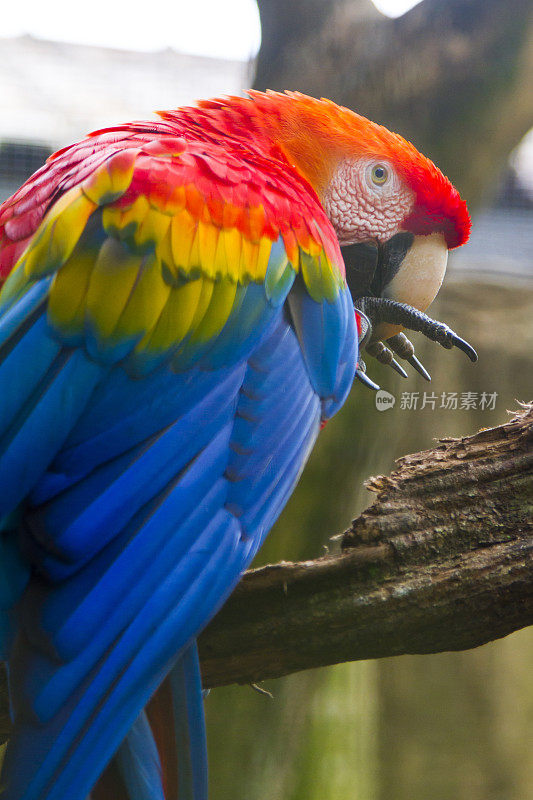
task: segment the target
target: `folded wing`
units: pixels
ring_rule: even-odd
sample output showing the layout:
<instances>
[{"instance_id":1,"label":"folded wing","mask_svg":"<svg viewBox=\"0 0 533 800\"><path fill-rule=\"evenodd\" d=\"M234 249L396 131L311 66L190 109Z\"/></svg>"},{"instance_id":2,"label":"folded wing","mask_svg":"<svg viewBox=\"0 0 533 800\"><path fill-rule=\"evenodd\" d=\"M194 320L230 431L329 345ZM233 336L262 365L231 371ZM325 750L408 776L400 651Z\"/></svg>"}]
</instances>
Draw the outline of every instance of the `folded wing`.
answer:
<instances>
[{"instance_id":1,"label":"folded wing","mask_svg":"<svg viewBox=\"0 0 533 800\"><path fill-rule=\"evenodd\" d=\"M6 600L5 648L9 653L10 688L15 730L2 773L8 799L83 800L126 735L131 732L117 758L127 765L135 762L136 742L146 734L147 721L138 715L169 672L179 698L179 658L190 658L195 637L228 596L289 497L324 418L335 412L351 386L357 353L353 310L332 230L312 196L286 214L290 182L219 148L165 135L146 140L146 132L117 149L118 134L111 135L87 175L69 150L51 163L59 182L48 194L42 217L19 254L0 296L0 373L1 391L0 508L8 556L20 566L20 576ZM7 205L12 236L24 234L25 195ZM157 797L155 762L148 752L145 772ZM195 764L191 764L190 797L201 798ZM83 180L73 181L67 165L74 162ZM142 784L132 778L128 791L132 799Z\"/></svg>"}]
</instances>

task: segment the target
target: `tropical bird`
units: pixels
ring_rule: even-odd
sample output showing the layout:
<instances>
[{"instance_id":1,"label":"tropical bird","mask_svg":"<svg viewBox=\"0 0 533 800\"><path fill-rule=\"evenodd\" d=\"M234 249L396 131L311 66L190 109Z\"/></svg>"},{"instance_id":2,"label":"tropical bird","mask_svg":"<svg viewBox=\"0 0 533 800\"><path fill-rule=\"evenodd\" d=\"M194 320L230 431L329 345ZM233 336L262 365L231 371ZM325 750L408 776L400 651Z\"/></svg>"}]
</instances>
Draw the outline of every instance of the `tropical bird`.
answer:
<instances>
[{"instance_id":1,"label":"tropical bird","mask_svg":"<svg viewBox=\"0 0 533 800\"><path fill-rule=\"evenodd\" d=\"M162 113L158 121L135 122L101 130L57 152L0 209L0 510L2 651L8 670L13 732L1 773L4 800L120 800L206 800L207 778L201 680L195 639L236 585L292 492L322 425L342 406L356 374L368 384L357 343L398 367L393 350L420 368L401 329L417 329L447 347L458 345L474 359L474 351L450 329L423 314L441 286L448 251L467 240L471 222L463 199L435 165L400 136L336 104L295 93L249 92L248 97L225 97ZM346 247L347 275L340 247Z\"/></svg>"}]
</instances>

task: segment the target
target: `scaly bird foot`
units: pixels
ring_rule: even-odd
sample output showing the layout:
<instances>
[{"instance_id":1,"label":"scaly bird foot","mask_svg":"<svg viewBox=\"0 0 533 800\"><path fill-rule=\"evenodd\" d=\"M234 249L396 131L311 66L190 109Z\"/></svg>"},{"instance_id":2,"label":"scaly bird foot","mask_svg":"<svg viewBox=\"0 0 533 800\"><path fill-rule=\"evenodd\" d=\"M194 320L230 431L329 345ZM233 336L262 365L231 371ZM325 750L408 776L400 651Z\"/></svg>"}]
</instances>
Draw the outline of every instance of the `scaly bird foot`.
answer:
<instances>
[{"instance_id":1,"label":"scaly bird foot","mask_svg":"<svg viewBox=\"0 0 533 800\"><path fill-rule=\"evenodd\" d=\"M445 324L431 318L424 313L408 305L384 298L374 297L358 298L355 304L356 309L366 314L375 328L379 323L395 324L416 332L420 332L431 340L437 342L447 350L455 346L466 354L472 362L477 361L477 354L473 347ZM380 362L389 365L404 377L408 377L405 372L394 358L393 352L405 360L429 382L431 377L414 353L414 347L405 334L400 333L387 339L387 345L380 341L370 341L365 349Z\"/></svg>"}]
</instances>

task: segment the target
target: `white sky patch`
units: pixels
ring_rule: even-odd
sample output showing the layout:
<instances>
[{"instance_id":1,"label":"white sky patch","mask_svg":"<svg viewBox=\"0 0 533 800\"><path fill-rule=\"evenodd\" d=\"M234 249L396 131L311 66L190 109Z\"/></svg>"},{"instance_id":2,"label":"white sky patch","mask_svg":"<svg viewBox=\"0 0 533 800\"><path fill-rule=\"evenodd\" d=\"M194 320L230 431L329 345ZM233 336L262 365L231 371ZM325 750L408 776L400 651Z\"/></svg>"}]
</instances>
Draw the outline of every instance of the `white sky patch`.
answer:
<instances>
[{"instance_id":1,"label":"white sky patch","mask_svg":"<svg viewBox=\"0 0 533 800\"><path fill-rule=\"evenodd\" d=\"M260 45L260 29L259 16L255 0L152 0L148 3L115 3L109 0L95 0L79 5L69 0L26 0L18 3L10 3L3 9L0 27L0 36L7 37L31 34L37 38L131 50L152 51L170 47L179 51L222 58L246 60L255 55Z\"/></svg>"},{"instance_id":2,"label":"white sky patch","mask_svg":"<svg viewBox=\"0 0 533 800\"><path fill-rule=\"evenodd\" d=\"M421 2L421 0L372 0L375 6L384 14L391 17L396 17L400 16Z\"/></svg>"},{"instance_id":3,"label":"white sky patch","mask_svg":"<svg viewBox=\"0 0 533 800\"><path fill-rule=\"evenodd\" d=\"M0 37L30 34L38 38L130 50L153 51L169 47L184 52L231 59L248 60L258 52L261 38L259 15L255 0L153 0L149 3L114 3L109 0L94 0L78 8L71 0L27 0L19 3L11 3L3 10L0 28ZM386 15L393 17L400 16L422 0L372 0L377 8Z\"/></svg>"},{"instance_id":4,"label":"white sky patch","mask_svg":"<svg viewBox=\"0 0 533 800\"><path fill-rule=\"evenodd\" d=\"M524 137L516 149L512 153L510 161L515 170L520 181L527 190L530 195L533 196L533 128Z\"/></svg>"}]
</instances>

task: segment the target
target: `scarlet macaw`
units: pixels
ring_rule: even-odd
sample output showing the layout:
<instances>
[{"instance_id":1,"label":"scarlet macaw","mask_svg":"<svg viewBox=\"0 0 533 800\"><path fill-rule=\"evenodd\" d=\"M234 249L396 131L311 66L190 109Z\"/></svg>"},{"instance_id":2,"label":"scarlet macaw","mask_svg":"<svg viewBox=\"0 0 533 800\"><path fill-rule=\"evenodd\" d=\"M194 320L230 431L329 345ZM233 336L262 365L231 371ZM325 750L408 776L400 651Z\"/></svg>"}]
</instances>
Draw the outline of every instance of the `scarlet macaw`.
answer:
<instances>
[{"instance_id":1,"label":"scarlet macaw","mask_svg":"<svg viewBox=\"0 0 533 800\"><path fill-rule=\"evenodd\" d=\"M357 368L358 340L369 328L364 309L374 324L370 349L386 337L398 351L402 325L422 330L445 346L469 347L445 327L420 314L438 293L449 250L467 240L470 222L464 201L435 165L399 136L335 104L293 93L251 92L249 98L224 98L160 114L161 121L132 123L101 130L53 155L0 209L0 276L5 281L0 297L0 494L3 654L8 664L14 730L2 772L5 800L73 800L104 798L204 800L207 795L203 708L195 638L227 598L289 497L322 425L343 405ZM355 310L339 245L350 246L348 277L359 310Z\"/></svg>"}]
</instances>

